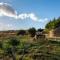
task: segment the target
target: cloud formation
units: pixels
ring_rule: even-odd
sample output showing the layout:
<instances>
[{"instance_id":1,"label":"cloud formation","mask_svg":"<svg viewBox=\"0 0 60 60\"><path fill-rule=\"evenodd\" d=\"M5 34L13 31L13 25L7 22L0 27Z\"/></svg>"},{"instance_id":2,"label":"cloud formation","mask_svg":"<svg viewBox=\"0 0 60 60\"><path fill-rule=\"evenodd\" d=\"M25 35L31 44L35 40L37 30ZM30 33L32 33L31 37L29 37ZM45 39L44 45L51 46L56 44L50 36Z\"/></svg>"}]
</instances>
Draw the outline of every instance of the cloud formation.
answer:
<instances>
[{"instance_id":1,"label":"cloud formation","mask_svg":"<svg viewBox=\"0 0 60 60\"><path fill-rule=\"evenodd\" d=\"M17 19L22 19L22 20L27 18L31 19L35 21L39 19L34 15L36 14L32 13L28 13L30 14L24 13L23 14L19 14L17 17Z\"/></svg>"},{"instance_id":2,"label":"cloud formation","mask_svg":"<svg viewBox=\"0 0 60 60\"><path fill-rule=\"evenodd\" d=\"M30 19L34 21L42 22L49 19L46 18L42 19L41 19L37 17L34 13L26 13L18 14L17 16L17 11L14 10L9 4L5 3L0 3L0 16L3 16L12 17L16 19L24 20L25 19Z\"/></svg>"},{"instance_id":3,"label":"cloud formation","mask_svg":"<svg viewBox=\"0 0 60 60\"><path fill-rule=\"evenodd\" d=\"M4 17L3 16L14 18L16 20L24 20L28 19L38 22L42 22L43 23L48 22L48 19L46 18L42 19L38 17L35 13L23 13L19 14L19 12L17 15L17 11L15 9L11 7L12 6L6 3L0 3L0 17ZM0 30L13 30L17 27L15 27L11 24L7 24L0 22Z\"/></svg>"},{"instance_id":4,"label":"cloud formation","mask_svg":"<svg viewBox=\"0 0 60 60\"><path fill-rule=\"evenodd\" d=\"M0 3L0 16L3 16L14 17L18 14L16 12L9 4L5 3Z\"/></svg>"}]
</instances>

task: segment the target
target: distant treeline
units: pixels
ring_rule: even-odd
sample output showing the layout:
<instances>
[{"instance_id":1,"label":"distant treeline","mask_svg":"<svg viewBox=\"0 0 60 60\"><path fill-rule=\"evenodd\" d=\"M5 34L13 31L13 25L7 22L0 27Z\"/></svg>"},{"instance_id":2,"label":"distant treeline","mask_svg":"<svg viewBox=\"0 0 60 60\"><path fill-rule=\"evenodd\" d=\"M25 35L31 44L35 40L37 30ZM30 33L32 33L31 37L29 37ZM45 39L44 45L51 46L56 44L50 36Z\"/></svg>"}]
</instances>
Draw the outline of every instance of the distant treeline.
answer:
<instances>
[{"instance_id":1,"label":"distant treeline","mask_svg":"<svg viewBox=\"0 0 60 60\"><path fill-rule=\"evenodd\" d=\"M21 36L26 35L31 35L29 36L34 37L37 31L41 31L40 32L44 30L45 29L38 28L40 29L37 29L33 27L31 28L30 28L26 30L23 29L19 30L12 30L4 31L0 31L0 36L6 36L4 37L8 36L12 36L13 34L13 36L18 35L23 35Z\"/></svg>"},{"instance_id":2,"label":"distant treeline","mask_svg":"<svg viewBox=\"0 0 60 60\"><path fill-rule=\"evenodd\" d=\"M54 19L49 21L46 25L45 28L48 29L54 29L60 26L60 17L56 19L54 17Z\"/></svg>"}]
</instances>

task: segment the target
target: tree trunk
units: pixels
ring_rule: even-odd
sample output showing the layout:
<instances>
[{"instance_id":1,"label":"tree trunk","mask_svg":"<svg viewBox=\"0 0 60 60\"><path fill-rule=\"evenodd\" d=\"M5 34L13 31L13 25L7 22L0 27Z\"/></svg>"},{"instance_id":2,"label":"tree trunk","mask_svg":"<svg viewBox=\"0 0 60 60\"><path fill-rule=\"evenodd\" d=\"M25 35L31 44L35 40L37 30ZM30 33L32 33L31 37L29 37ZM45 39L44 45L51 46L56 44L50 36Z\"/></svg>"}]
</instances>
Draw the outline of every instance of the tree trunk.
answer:
<instances>
[{"instance_id":1,"label":"tree trunk","mask_svg":"<svg viewBox=\"0 0 60 60\"><path fill-rule=\"evenodd\" d=\"M12 54L13 60L16 60L15 49L14 45L11 50L12 52Z\"/></svg>"}]
</instances>

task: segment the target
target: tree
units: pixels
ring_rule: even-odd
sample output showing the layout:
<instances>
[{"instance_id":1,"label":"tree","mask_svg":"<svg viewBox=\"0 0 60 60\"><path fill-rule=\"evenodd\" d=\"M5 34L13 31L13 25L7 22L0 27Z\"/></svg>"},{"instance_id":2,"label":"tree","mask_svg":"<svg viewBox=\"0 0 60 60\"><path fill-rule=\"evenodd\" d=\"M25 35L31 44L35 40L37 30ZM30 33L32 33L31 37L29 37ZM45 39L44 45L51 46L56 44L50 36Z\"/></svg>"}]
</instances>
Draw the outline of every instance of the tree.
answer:
<instances>
[{"instance_id":1,"label":"tree","mask_svg":"<svg viewBox=\"0 0 60 60\"><path fill-rule=\"evenodd\" d=\"M36 31L36 29L34 28L30 28L28 31L32 38L33 36L34 38Z\"/></svg>"},{"instance_id":2,"label":"tree","mask_svg":"<svg viewBox=\"0 0 60 60\"><path fill-rule=\"evenodd\" d=\"M7 51L12 53L13 60L16 60L16 56L15 55L16 51L15 50L18 45L19 45L20 41L15 38L11 38L8 42L9 45L11 45L11 50L10 48L8 49L7 50Z\"/></svg>"},{"instance_id":3,"label":"tree","mask_svg":"<svg viewBox=\"0 0 60 60\"><path fill-rule=\"evenodd\" d=\"M39 29L36 31L42 32L44 30L40 28L41 29Z\"/></svg>"},{"instance_id":4,"label":"tree","mask_svg":"<svg viewBox=\"0 0 60 60\"><path fill-rule=\"evenodd\" d=\"M54 22L51 21L47 23L46 26L47 29L54 29Z\"/></svg>"},{"instance_id":5,"label":"tree","mask_svg":"<svg viewBox=\"0 0 60 60\"><path fill-rule=\"evenodd\" d=\"M25 30L21 30L19 31L18 31L17 35L25 35L26 33L26 31Z\"/></svg>"},{"instance_id":6,"label":"tree","mask_svg":"<svg viewBox=\"0 0 60 60\"><path fill-rule=\"evenodd\" d=\"M60 17L57 19L55 19L55 18L46 24L45 28L51 30L49 29L54 29L60 26Z\"/></svg>"},{"instance_id":7,"label":"tree","mask_svg":"<svg viewBox=\"0 0 60 60\"><path fill-rule=\"evenodd\" d=\"M60 26L60 17L59 17L56 22L56 24L55 22L56 28Z\"/></svg>"}]
</instances>

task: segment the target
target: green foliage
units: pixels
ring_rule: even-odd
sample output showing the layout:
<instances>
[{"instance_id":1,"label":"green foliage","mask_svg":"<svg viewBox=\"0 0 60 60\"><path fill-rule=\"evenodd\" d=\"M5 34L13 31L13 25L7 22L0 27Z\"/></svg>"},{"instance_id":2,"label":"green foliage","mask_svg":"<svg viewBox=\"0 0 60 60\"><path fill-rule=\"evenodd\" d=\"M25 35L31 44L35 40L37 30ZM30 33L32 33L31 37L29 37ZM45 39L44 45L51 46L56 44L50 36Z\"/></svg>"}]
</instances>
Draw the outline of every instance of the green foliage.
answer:
<instances>
[{"instance_id":1,"label":"green foliage","mask_svg":"<svg viewBox=\"0 0 60 60\"><path fill-rule=\"evenodd\" d=\"M19 45L20 41L15 38L11 38L8 42L10 45L15 46Z\"/></svg>"},{"instance_id":2,"label":"green foliage","mask_svg":"<svg viewBox=\"0 0 60 60\"><path fill-rule=\"evenodd\" d=\"M34 28L30 28L28 31L32 38L33 36L34 38L36 31L36 29Z\"/></svg>"},{"instance_id":3,"label":"green foliage","mask_svg":"<svg viewBox=\"0 0 60 60\"><path fill-rule=\"evenodd\" d=\"M42 32L44 30L40 28L41 29L36 30Z\"/></svg>"},{"instance_id":4,"label":"green foliage","mask_svg":"<svg viewBox=\"0 0 60 60\"><path fill-rule=\"evenodd\" d=\"M60 46L60 41L51 41L50 39L49 43L54 44Z\"/></svg>"},{"instance_id":5,"label":"green foliage","mask_svg":"<svg viewBox=\"0 0 60 60\"><path fill-rule=\"evenodd\" d=\"M13 55L12 55L12 52L14 52L14 54L16 54L15 57L18 57L18 60L21 59L21 60L29 60L30 59L30 60L38 60L41 59L41 60L60 60L60 42L57 41L53 41L53 40L50 41L50 40L47 41L47 40L46 41L45 40L42 40L42 42L34 42L34 43L31 43L27 41L26 42L23 42L23 41L19 41L20 38L19 39L16 38L10 38L10 39L3 41L3 43L1 43L4 46L4 49L3 50L5 51L3 52L5 55L4 57L9 56L9 58L12 57ZM14 50L12 50L12 46L16 46L16 48L14 48ZM17 49L17 51L15 49ZM1 57L1 54L0 54ZM14 51L15 51L15 52ZM17 59L16 59L17 60Z\"/></svg>"},{"instance_id":6,"label":"green foliage","mask_svg":"<svg viewBox=\"0 0 60 60\"><path fill-rule=\"evenodd\" d=\"M26 33L26 31L24 30L19 30L17 34L18 35L25 35Z\"/></svg>"},{"instance_id":7,"label":"green foliage","mask_svg":"<svg viewBox=\"0 0 60 60\"><path fill-rule=\"evenodd\" d=\"M19 39L18 41L17 38L13 37L15 38L10 38L8 41L4 42L3 46L4 44L4 55L6 56L10 56L14 59L12 60L16 60L16 56L15 55L17 48L17 47L20 43Z\"/></svg>"},{"instance_id":8,"label":"green foliage","mask_svg":"<svg viewBox=\"0 0 60 60\"><path fill-rule=\"evenodd\" d=\"M57 19L55 19L55 18L46 24L45 28L48 29L54 29L60 26L60 17Z\"/></svg>"}]
</instances>

